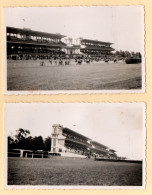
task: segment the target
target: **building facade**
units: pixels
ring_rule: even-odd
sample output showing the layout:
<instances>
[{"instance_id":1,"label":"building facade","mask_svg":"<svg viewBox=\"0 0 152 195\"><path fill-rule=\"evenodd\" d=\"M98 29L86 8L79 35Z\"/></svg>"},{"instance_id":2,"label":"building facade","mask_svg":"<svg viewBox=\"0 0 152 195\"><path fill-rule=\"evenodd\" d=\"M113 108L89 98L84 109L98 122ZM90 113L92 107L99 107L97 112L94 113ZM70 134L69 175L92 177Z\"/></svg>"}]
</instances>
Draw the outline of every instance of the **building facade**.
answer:
<instances>
[{"instance_id":1,"label":"building facade","mask_svg":"<svg viewBox=\"0 0 152 195\"><path fill-rule=\"evenodd\" d=\"M77 42L79 45L80 43L80 52L85 55L93 56L98 57L107 57L112 55L112 51L113 51L115 50L111 47L112 43L99 41L95 40L94 40L79 38Z\"/></svg>"},{"instance_id":2,"label":"building facade","mask_svg":"<svg viewBox=\"0 0 152 195\"><path fill-rule=\"evenodd\" d=\"M16 60L17 59L26 59L24 60L33 59L47 59L54 55L64 55L64 53L62 50L66 45L61 39L65 37L64 35L58 34L54 34L36 31L34 31L30 29L22 29L10 27L7 27L7 58L10 59Z\"/></svg>"},{"instance_id":3,"label":"building facade","mask_svg":"<svg viewBox=\"0 0 152 195\"><path fill-rule=\"evenodd\" d=\"M65 35L48 33L44 32L36 31L29 29L25 28L23 29L11 27L7 27L6 29L7 35L7 59L17 60L42 59L49 59L53 57L65 57L66 55L71 56L75 56L79 55L93 57L104 57L111 56L114 49L111 47L112 43L93 40L88 39L78 38L74 40L71 38L66 37Z\"/></svg>"},{"instance_id":4,"label":"building facade","mask_svg":"<svg viewBox=\"0 0 152 195\"><path fill-rule=\"evenodd\" d=\"M111 149L108 147L98 142L91 140L91 139L68 128L64 128L62 125L56 124L52 126L52 136L51 149L51 153L55 154L56 153L61 154L61 156L65 156L66 155L70 157L71 156L77 155L78 156L85 156L83 157L89 156L105 158L112 159L117 159L117 155L115 150Z\"/></svg>"}]
</instances>

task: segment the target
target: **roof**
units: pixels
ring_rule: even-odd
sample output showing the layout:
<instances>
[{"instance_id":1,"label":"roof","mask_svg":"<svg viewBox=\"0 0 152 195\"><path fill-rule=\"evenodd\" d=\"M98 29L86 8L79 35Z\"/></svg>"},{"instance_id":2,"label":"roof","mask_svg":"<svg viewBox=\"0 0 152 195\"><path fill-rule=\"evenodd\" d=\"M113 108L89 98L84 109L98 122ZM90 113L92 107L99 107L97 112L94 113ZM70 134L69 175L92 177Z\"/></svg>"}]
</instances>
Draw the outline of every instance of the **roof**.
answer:
<instances>
[{"instance_id":1,"label":"roof","mask_svg":"<svg viewBox=\"0 0 152 195\"><path fill-rule=\"evenodd\" d=\"M75 49L80 49L80 46L78 45L66 46L65 44L64 48Z\"/></svg>"},{"instance_id":2,"label":"roof","mask_svg":"<svg viewBox=\"0 0 152 195\"><path fill-rule=\"evenodd\" d=\"M7 33L17 33L30 35L37 36L35 35L39 36L43 36L48 38L52 38L57 39L55 38L60 38L67 37L65 35L57 34L48 33L39 31L35 31L30 29L25 29L27 28L22 29L13 27L7 27Z\"/></svg>"},{"instance_id":3,"label":"roof","mask_svg":"<svg viewBox=\"0 0 152 195\"><path fill-rule=\"evenodd\" d=\"M110 47L100 47L94 46L96 47L92 46L88 46L90 47L80 48L83 50L97 50L104 51L102 50L107 51L114 51L114 49Z\"/></svg>"},{"instance_id":4,"label":"roof","mask_svg":"<svg viewBox=\"0 0 152 195\"><path fill-rule=\"evenodd\" d=\"M95 144L101 146L105 148L109 148L108 147L96 141L91 141L91 144Z\"/></svg>"},{"instance_id":5,"label":"roof","mask_svg":"<svg viewBox=\"0 0 152 195\"><path fill-rule=\"evenodd\" d=\"M92 151L96 151L104 154L108 154L108 151L96 148L91 148Z\"/></svg>"},{"instance_id":6,"label":"roof","mask_svg":"<svg viewBox=\"0 0 152 195\"><path fill-rule=\"evenodd\" d=\"M97 44L101 44L110 45L114 43L100 41L96 40L84 39L82 39L81 42L88 42Z\"/></svg>"},{"instance_id":7,"label":"roof","mask_svg":"<svg viewBox=\"0 0 152 195\"><path fill-rule=\"evenodd\" d=\"M87 140L91 140L91 139L80 134L68 128L63 128L63 133L66 133L74 135L80 137L82 139Z\"/></svg>"},{"instance_id":8,"label":"roof","mask_svg":"<svg viewBox=\"0 0 152 195\"><path fill-rule=\"evenodd\" d=\"M115 152L117 152L115 150L111 149L108 151Z\"/></svg>"}]
</instances>

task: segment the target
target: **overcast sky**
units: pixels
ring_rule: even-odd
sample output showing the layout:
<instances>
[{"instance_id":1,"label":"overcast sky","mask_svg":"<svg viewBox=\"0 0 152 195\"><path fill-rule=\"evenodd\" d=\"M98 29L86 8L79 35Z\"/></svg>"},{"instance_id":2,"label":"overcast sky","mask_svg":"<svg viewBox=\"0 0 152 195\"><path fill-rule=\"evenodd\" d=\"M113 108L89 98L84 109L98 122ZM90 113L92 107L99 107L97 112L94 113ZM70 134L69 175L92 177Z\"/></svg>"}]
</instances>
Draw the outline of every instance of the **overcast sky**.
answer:
<instances>
[{"instance_id":1,"label":"overcast sky","mask_svg":"<svg viewBox=\"0 0 152 195\"><path fill-rule=\"evenodd\" d=\"M144 104L142 103L77 103L14 103L8 103L5 107L5 129L6 135L11 135L15 134L15 130L21 128L25 129L30 130L32 136L42 136L45 138L51 135L52 127L53 124L60 124L88 137L101 143L111 148L116 150L118 155L127 157L131 159L143 159L144 148L145 128L144 113L145 115Z\"/></svg>"},{"instance_id":2,"label":"overcast sky","mask_svg":"<svg viewBox=\"0 0 152 195\"><path fill-rule=\"evenodd\" d=\"M115 43L112 46L117 50L125 50L137 52L139 51L143 53L144 41L144 6L103 6L85 7L81 7L54 7L36 8L38 7L30 8L4 8L4 26L8 26L22 28L28 28L39 31L51 33L60 33L69 37L75 38L80 37L91 39Z\"/></svg>"}]
</instances>

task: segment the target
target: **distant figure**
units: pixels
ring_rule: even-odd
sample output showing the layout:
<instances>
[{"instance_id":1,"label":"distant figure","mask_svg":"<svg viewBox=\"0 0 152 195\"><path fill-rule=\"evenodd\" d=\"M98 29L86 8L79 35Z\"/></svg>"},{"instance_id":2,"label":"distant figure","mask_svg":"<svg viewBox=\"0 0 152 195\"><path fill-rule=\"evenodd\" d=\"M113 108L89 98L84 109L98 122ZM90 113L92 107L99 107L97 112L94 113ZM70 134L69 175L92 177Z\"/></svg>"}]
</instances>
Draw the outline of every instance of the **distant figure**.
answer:
<instances>
[{"instance_id":1,"label":"distant figure","mask_svg":"<svg viewBox=\"0 0 152 195\"><path fill-rule=\"evenodd\" d=\"M90 59L88 59L87 58L86 63L90 63Z\"/></svg>"},{"instance_id":2,"label":"distant figure","mask_svg":"<svg viewBox=\"0 0 152 195\"><path fill-rule=\"evenodd\" d=\"M116 57L114 60L114 63L118 62L117 61Z\"/></svg>"},{"instance_id":3,"label":"distant figure","mask_svg":"<svg viewBox=\"0 0 152 195\"><path fill-rule=\"evenodd\" d=\"M65 65L69 65L70 63L69 59L68 61L67 59L65 62Z\"/></svg>"},{"instance_id":4,"label":"distant figure","mask_svg":"<svg viewBox=\"0 0 152 195\"><path fill-rule=\"evenodd\" d=\"M44 66L44 61L42 61L41 63L40 61L40 66Z\"/></svg>"},{"instance_id":5,"label":"distant figure","mask_svg":"<svg viewBox=\"0 0 152 195\"><path fill-rule=\"evenodd\" d=\"M108 63L109 61L109 59L105 59L105 63Z\"/></svg>"},{"instance_id":6,"label":"distant figure","mask_svg":"<svg viewBox=\"0 0 152 195\"><path fill-rule=\"evenodd\" d=\"M82 60L80 58L77 62L77 66L78 65L82 64Z\"/></svg>"},{"instance_id":7,"label":"distant figure","mask_svg":"<svg viewBox=\"0 0 152 195\"><path fill-rule=\"evenodd\" d=\"M59 62L59 65L62 65L63 63L63 61L61 59Z\"/></svg>"},{"instance_id":8,"label":"distant figure","mask_svg":"<svg viewBox=\"0 0 152 195\"><path fill-rule=\"evenodd\" d=\"M52 64L52 60L49 60L50 64Z\"/></svg>"}]
</instances>

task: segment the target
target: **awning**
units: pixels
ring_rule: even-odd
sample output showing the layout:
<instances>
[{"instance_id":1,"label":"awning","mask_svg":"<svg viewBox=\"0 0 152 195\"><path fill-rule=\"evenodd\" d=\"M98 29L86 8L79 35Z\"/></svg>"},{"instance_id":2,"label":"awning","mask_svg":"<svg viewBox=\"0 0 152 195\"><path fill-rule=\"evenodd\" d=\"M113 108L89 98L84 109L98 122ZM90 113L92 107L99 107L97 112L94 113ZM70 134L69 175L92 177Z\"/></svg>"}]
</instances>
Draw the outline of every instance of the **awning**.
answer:
<instances>
[{"instance_id":1,"label":"awning","mask_svg":"<svg viewBox=\"0 0 152 195\"><path fill-rule=\"evenodd\" d=\"M55 39L60 39L67 36L64 35L58 34L56 34L49 33L36 31L29 29L25 29L27 28L22 29L13 27L7 27L7 33L10 33L23 34L34 36L40 36Z\"/></svg>"}]
</instances>

